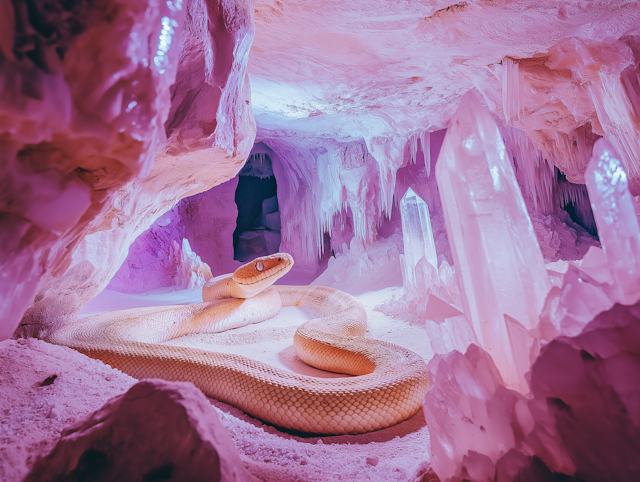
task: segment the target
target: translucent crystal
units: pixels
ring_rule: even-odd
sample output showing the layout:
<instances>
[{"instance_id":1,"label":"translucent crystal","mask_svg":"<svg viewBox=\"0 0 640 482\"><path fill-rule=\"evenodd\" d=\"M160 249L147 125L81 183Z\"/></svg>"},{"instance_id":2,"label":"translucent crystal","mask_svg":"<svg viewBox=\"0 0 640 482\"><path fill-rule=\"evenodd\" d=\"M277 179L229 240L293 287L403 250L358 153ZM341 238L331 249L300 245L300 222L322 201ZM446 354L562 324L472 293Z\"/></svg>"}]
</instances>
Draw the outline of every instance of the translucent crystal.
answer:
<instances>
[{"instance_id":1,"label":"translucent crystal","mask_svg":"<svg viewBox=\"0 0 640 482\"><path fill-rule=\"evenodd\" d=\"M404 246L403 267L403 278L405 289L416 291L420 283L416 276L418 263L423 258L437 271L437 257L428 206L410 187L403 197L400 204Z\"/></svg>"},{"instance_id":2,"label":"translucent crystal","mask_svg":"<svg viewBox=\"0 0 640 482\"><path fill-rule=\"evenodd\" d=\"M498 128L491 116L471 92L464 96L447 132L436 166L436 174L465 312L470 319L479 342L484 349L489 352L507 385L517 390L526 390L523 369L514 359L504 314L516 320L527 330L535 329L550 285L541 252L509 159Z\"/></svg>"},{"instance_id":3,"label":"translucent crystal","mask_svg":"<svg viewBox=\"0 0 640 482\"><path fill-rule=\"evenodd\" d=\"M598 140L594 146L592 158L585 173L585 178L591 204L598 229L598 233L613 281L616 286L616 300L624 304L634 304L640 296L640 226L634 199L629 191L627 177L620 156L605 138Z\"/></svg>"},{"instance_id":4,"label":"translucent crystal","mask_svg":"<svg viewBox=\"0 0 640 482\"><path fill-rule=\"evenodd\" d=\"M431 133L428 131L424 131L421 136L421 144L424 158L425 166L427 177L431 175Z\"/></svg>"}]
</instances>

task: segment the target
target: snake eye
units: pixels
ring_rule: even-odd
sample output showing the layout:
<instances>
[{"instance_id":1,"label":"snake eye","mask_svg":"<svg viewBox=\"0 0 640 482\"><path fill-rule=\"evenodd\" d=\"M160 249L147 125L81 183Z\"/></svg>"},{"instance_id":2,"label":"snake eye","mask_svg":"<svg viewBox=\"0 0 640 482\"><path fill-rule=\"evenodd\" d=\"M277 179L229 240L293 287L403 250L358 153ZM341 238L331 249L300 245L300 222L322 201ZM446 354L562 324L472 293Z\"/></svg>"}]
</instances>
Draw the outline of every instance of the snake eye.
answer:
<instances>
[{"instance_id":1,"label":"snake eye","mask_svg":"<svg viewBox=\"0 0 640 482\"><path fill-rule=\"evenodd\" d=\"M262 261L257 261L255 265L255 268L260 272L262 272L265 268L265 267Z\"/></svg>"}]
</instances>

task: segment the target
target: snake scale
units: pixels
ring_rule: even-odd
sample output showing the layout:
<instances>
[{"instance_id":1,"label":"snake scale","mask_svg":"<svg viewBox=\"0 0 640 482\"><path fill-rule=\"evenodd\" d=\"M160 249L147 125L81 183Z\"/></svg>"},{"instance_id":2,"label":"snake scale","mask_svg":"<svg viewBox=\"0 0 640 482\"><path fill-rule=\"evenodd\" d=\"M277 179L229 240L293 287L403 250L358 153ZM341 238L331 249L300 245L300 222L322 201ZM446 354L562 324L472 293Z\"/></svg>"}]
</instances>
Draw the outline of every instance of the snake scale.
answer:
<instances>
[{"instance_id":1,"label":"snake scale","mask_svg":"<svg viewBox=\"0 0 640 482\"><path fill-rule=\"evenodd\" d=\"M402 347L378 340L365 338L367 320L364 308L353 296L328 287L272 286L275 281L289 271L294 259L288 254L278 253L260 258L238 268L230 277L210 281L203 288L203 303L165 307L151 307L109 312L77 320L50 334L48 341L73 348L137 378L151 377L192 382L208 396L230 404L261 420L286 429L317 434L356 434L382 429L407 419L417 412L429 385L426 364L420 356ZM162 344L166 341L192 333L213 333L265 320L275 315L282 306L310 307L324 315L301 324L293 337L297 358L319 369L355 376L329 379L295 374L243 356Z\"/></svg>"}]
</instances>

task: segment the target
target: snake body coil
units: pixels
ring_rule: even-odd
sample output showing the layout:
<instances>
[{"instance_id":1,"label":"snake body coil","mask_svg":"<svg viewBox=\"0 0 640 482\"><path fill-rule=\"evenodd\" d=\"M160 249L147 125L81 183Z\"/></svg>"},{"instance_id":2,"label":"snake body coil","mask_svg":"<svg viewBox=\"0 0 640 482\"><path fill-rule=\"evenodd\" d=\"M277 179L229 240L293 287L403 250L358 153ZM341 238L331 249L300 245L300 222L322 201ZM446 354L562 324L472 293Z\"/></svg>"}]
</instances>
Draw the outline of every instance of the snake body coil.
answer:
<instances>
[{"instance_id":1,"label":"snake body coil","mask_svg":"<svg viewBox=\"0 0 640 482\"><path fill-rule=\"evenodd\" d=\"M290 255L279 253L258 259L240 268L231 276L215 283L207 283L203 289L203 303L168 307L150 307L104 313L75 321L50 335L50 342L73 348L137 378L151 377L192 382L207 395L232 405L266 422L289 429L318 434L357 434L382 429L404 420L416 413L428 388L426 365L417 354L393 344L366 338L366 313L361 304L352 296L331 288L321 287L270 286L291 268L293 261ZM265 320L275 315L282 306L312 307L324 316L307 321L295 333L294 344L298 358L315 368L357 376L327 379L295 374L243 356L169 345L160 343L191 333L217 332Z\"/></svg>"}]
</instances>

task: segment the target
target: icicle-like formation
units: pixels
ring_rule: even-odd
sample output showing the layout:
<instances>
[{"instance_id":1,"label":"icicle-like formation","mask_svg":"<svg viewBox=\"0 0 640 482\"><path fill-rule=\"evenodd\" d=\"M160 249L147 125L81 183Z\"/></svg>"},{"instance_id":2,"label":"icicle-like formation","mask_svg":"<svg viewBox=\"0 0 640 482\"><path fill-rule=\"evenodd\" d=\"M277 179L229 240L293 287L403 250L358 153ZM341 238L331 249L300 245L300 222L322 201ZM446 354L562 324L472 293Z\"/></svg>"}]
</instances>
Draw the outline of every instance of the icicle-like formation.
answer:
<instances>
[{"instance_id":1,"label":"icicle-like formation","mask_svg":"<svg viewBox=\"0 0 640 482\"><path fill-rule=\"evenodd\" d=\"M515 118L520 118L521 110L521 101L519 75L519 68L518 63L509 58L504 58L502 64L502 90L503 110L506 123Z\"/></svg>"},{"instance_id":2,"label":"icicle-like formation","mask_svg":"<svg viewBox=\"0 0 640 482\"><path fill-rule=\"evenodd\" d=\"M415 133L410 136L409 140L410 156L410 161L413 165L417 162L418 144L419 136Z\"/></svg>"},{"instance_id":3,"label":"icicle-like formation","mask_svg":"<svg viewBox=\"0 0 640 482\"><path fill-rule=\"evenodd\" d=\"M415 164L417 161L419 148L422 151L424 159L427 176L429 176L431 171L430 137L430 131L422 131L420 134L414 133L410 135L409 139L410 159L410 163Z\"/></svg>"},{"instance_id":4,"label":"icicle-like formation","mask_svg":"<svg viewBox=\"0 0 640 482\"><path fill-rule=\"evenodd\" d=\"M637 302L640 296L640 226L635 201L628 188L628 180L620 156L606 139L600 139L595 143L592 157L585 173L585 178L593 211L598 228L599 236L614 282L619 290L619 302L629 305Z\"/></svg>"},{"instance_id":5,"label":"icicle-like formation","mask_svg":"<svg viewBox=\"0 0 640 482\"><path fill-rule=\"evenodd\" d=\"M634 114L635 110L621 77L616 74L599 71L599 82L595 81L590 84L590 94L595 107L599 122L612 145L620 155L625 168L634 175L640 175L637 161L640 157L640 138L637 134L640 129L640 124Z\"/></svg>"},{"instance_id":6,"label":"icicle-like formation","mask_svg":"<svg viewBox=\"0 0 640 482\"><path fill-rule=\"evenodd\" d=\"M405 160L403 155L406 145L406 141L398 137L375 137L367 141L367 146L368 150L367 157L374 159L378 166L379 191L376 195L379 205L379 213L390 217L392 209L395 189L397 172Z\"/></svg>"},{"instance_id":7,"label":"icicle-like formation","mask_svg":"<svg viewBox=\"0 0 640 482\"><path fill-rule=\"evenodd\" d=\"M572 205L574 210L580 221L580 224L592 233L596 233L596 226L592 211L590 206L590 202L586 186L582 184L574 184L567 181L562 181L557 183L555 194L556 199L555 204L562 208L566 208L568 205Z\"/></svg>"},{"instance_id":8,"label":"icicle-like formation","mask_svg":"<svg viewBox=\"0 0 640 482\"><path fill-rule=\"evenodd\" d=\"M540 313L550 286L543 259L525 204L498 128L488 111L483 107L473 93L466 93L453 117L445 138L436 167L436 174L447 226L447 230L463 300L465 314L470 318L479 343L491 354L507 385L524 392L528 390L524 375L515 362L504 315L508 315L529 331L537 326Z\"/></svg>"},{"instance_id":9,"label":"icicle-like formation","mask_svg":"<svg viewBox=\"0 0 640 482\"><path fill-rule=\"evenodd\" d=\"M403 236L404 254L402 258L403 266L403 283L406 291L417 291L418 285L416 268L422 257L437 271L437 256L429 212L429 208L422 198L409 188L403 197L400 205Z\"/></svg>"},{"instance_id":10,"label":"icicle-like formation","mask_svg":"<svg viewBox=\"0 0 640 482\"><path fill-rule=\"evenodd\" d=\"M522 173L525 191L533 201L536 208L545 214L550 214L555 210L554 193L557 183L555 168L543 158L542 154L533 144L523 131L505 125L501 130L508 153L516 160L517 169Z\"/></svg>"},{"instance_id":11,"label":"icicle-like formation","mask_svg":"<svg viewBox=\"0 0 640 482\"><path fill-rule=\"evenodd\" d=\"M264 141L265 147L277 157L278 161L273 164L278 180L278 198L281 202L282 236L283 249L288 249L305 263L310 263L323 254L325 233L333 234L341 228L333 219L338 216L350 217L354 236L368 246L375 238L376 230L384 215L390 217L394 197L397 171L403 161L403 153L406 146L406 138L373 138L367 146L364 140L346 143L330 141L314 144L292 140L282 140ZM371 154L376 151L376 158Z\"/></svg>"},{"instance_id":12,"label":"icicle-like formation","mask_svg":"<svg viewBox=\"0 0 640 482\"><path fill-rule=\"evenodd\" d=\"M250 155L239 174L241 176L252 176L262 178L268 178L274 176L270 157L265 153L257 153Z\"/></svg>"},{"instance_id":13,"label":"icicle-like formation","mask_svg":"<svg viewBox=\"0 0 640 482\"><path fill-rule=\"evenodd\" d=\"M636 117L640 118L640 77L638 72L635 68L635 66L630 66L621 73L621 79L627 95L634 109L634 113Z\"/></svg>"},{"instance_id":14,"label":"icicle-like formation","mask_svg":"<svg viewBox=\"0 0 640 482\"><path fill-rule=\"evenodd\" d=\"M423 131L420 138L422 151L424 156L425 168L428 177L430 176L431 170L431 133L428 131Z\"/></svg>"}]
</instances>

